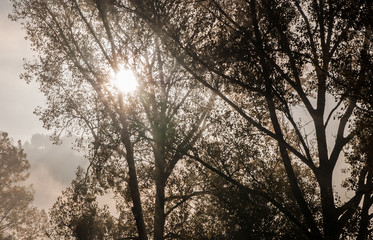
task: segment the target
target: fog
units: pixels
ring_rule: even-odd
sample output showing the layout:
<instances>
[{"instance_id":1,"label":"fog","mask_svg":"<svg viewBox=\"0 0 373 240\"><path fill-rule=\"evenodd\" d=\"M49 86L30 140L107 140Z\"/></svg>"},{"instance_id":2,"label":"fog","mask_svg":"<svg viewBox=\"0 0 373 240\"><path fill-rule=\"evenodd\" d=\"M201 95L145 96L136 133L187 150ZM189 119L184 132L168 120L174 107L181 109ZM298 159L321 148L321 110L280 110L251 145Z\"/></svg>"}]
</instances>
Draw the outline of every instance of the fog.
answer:
<instances>
[{"instance_id":1,"label":"fog","mask_svg":"<svg viewBox=\"0 0 373 240\"><path fill-rule=\"evenodd\" d=\"M35 192L35 197L34 204L39 208L48 210L50 208L64 189L70 185L72 179L74 179L76 169L79 165L87 168L88 162L79 152L72 150L72 139L68 138L63 139L62 144L58 145L53 144L49 139L49 136L41 134L34 134L30 141L26 141L23 146L24 150L31 165L30 176L27 182L33 185Z\"/></svg>"}]
</instances>

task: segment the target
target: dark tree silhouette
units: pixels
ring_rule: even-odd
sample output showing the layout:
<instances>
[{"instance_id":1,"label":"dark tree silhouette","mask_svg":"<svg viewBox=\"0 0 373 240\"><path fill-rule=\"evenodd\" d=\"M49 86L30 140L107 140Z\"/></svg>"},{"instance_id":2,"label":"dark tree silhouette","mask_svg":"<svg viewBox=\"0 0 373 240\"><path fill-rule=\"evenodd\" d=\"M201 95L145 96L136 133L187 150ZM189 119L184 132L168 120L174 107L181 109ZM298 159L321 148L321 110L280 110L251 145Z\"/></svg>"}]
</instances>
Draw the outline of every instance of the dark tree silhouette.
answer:
<instances>
[{"instance_id":1,"label":"dark tree silhouette","mask_svg":"<svg viewBox=\"0 0 373 240\"><path fill-rule=\"evenodd\" d=\"M36 51L40 53L40 59L34 63L26 63L26 71L23 77L27 80L34 78L40 83L40 89L48 97L48 106L45 110L39 109L38 113L47 128L55 128L57 138L62 132L83 136L77 143L77 147L87 147L90 161L90 173L97 177L103 188L111 188L121 197L131 202L131 207L126 210L133 214L139 238L147 239L149 234L153 234L155 239L163 239L166 219L170 209L177 209L168 203L166 210L166 198L179 193L179 186L173 186L173 170L182 163L184 155L202 134L206 124L206 118L213 105L214 96L198 83L165 52L164 47L159 44L160 40L135 14L119 11L111 6L108 1L38 1L14 1L14 13L11 18L21 20L25 17L24 23ZM112 75L118 73L121 68L130 68L137 77L139 88L135 94L123 94L113 84ZM193 192L193 187L187 190ZM124 197L129 192L129 198Z\"/></svg>"},{"instance_id":2,"label":"dark tree silhouette","mask_svg":"<svg viewBox=\"0 0 373 240\"><path fill-rule=\"evenodd\" d=\"M122 193L124 199L129 196L139 238L146 239L151 231L155 239L162 239L166 236L182 238L173 231L165 233L167 200L177 199L177 185L166 185L180 182L173 173L177 173L175 165L193 160L184 168L209 170L227 182L213 187L227 194L238 194L229 199L216 197L225 210L239 206L241 212L250 212L242 201L249 202L260 209L275 211L273 233L279 230L278 226L289 221L304 236L310 239L338 239L344 237L368 238L372 236L372 181L371 154L367 145L371 143L372 103L372 4L367 0L350 1L284 0L215 0L201 1L135 0L89 1L14 1L13 19L22 21L35 48L40 54L38 62L26 64L25 80L36 79L48 99L48 108L39 112L45 126L80 134L90 143L92 171L104 185ZM117 73L122 63L137 73L141 89L132 97L124 96L110 84L110 71ZM347 162L351 167L351 178L346 184L354 194L351 199L339 201L333 180L337 163L343 160L343 153L347 153ZM204 203L213 204L214 200L205 198L212 192L207 187L215 176L206 174L204 184L199 184L181 197L180 206L192 196ZM230 192L224 184L230 184L240 190ZM215 119L209 116L212 106L216 108ZM181 217L187 215L171 206ZM259 203L265 199L268 209ZM183 179L183 183L189 183L191 179ZM153 212L153 219L149 218L149 212Z\"/></svg>"},{"instance_id":3,"label":"dark tree silhouette","mask_svg":"<svg viewBox=\"0 0 373 240\"><path fill-rule=\"evenodd\" d=\"M144 19L148 24L161 38L175 59L201 83L223 99L250 124L259 131L277 142L282 163L286 172L288 183L298 210L302 213L301 217L296 216L280 202L270 198L270 201L292 220L311 239L337 239L341 237L356 213L361 201L366 202L369 209L372 204L371 176L367 161L362 160L365 167L359 172L355 196L340 204L335 199L333 183L333 172L341 154L358 135L358 129L353 128L359 107L368 113L364 118L371 122L372 42L371 28L372 18L372 4L368 1L277 1L273 0L259 1L252 0L244 1L145 1L114 1L114 5L121 9L130 9ZM302 175L294 170L297 164L311 171L317 186L318 206L313 206L303 190ZM252 193L259 195L263 194L241 184L219 171L221 176ZM359 222L370 229L371 217L360 217L365 223ZM220 85L210 81L212 75L218 78ZM204 159L198 159L204 166L208 165ZM242 106L241 101L249 101L252 103ZM366 234L358 237L362 239L368 238ZM253 110L260 107L261 112Z\"/></svg>"}]
</instances>

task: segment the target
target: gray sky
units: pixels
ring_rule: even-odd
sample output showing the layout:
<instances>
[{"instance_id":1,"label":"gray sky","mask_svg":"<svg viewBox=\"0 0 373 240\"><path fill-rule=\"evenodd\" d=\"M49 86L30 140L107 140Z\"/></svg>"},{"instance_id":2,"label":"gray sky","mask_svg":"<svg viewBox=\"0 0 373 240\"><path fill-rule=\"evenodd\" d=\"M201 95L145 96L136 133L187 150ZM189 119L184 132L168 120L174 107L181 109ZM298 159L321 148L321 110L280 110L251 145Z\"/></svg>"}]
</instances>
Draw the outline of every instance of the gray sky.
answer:
<instances>
[{"instance_id":1,"label":"gray sky","mask_svg":"<svg viewBox=\"0 0 373 240\"><path fill-rule=\"evenodd\" d=\"M34 54L30 50L29 42L25 40L25 32L19 23L10 21L7 16L11 12L12 6L8 0L0 0L0 114L0 131L9 132L9 137L16 141L20 140L24 143L31 140L32 135L39 133L46 134L51 133L42 128L42 123L33 112L37 106L44 106L44 96L39 92L37 84L33 83L28 84L18 76L23 72L23 59L27 58L31 60ZM29 162L31 163L30 176L26 184L32 184L35 191L34 201L34 205L41 209L47 210L52 207L57 198L66 187L70 185L71 180L75 177L75 171L78 165L87 167L87 160L83 158L80 154L71 150L71 143L65 143L59 146L49 146L44 150L26 150ZM114 212L115 206L114 200L104 196L99 198L100 205L107 204Z\"/></svg>"},{"instance_id":2,"label":"gray sky","mask_svg":"<svg viewBox=\"0 0 373 240\"><path fill-rule=\"evenodd\" d=\"M33 133L47 133L42 127L42 124L33 113L34 109L39 105L43 105L44 99L43 95L38 90L36 84L28 84L18 77L23 70L23 58L32 58L32 53L29 49L29 44L24 38L25 32L21 27L19 23L13 22L8 19L8 15L11 11L11 5L9 1L5 0L0 0L0 114L0 131L8 132L10 137L16 140L20 140L24 141L30 138Z\"/></svg>"},{"instance_id":3,"label":"gray sky","mask_svg":"<svg viewBox=\"0 0 373 240\"><path fill-rule=\"evenodd\" d=\"M8 0L0 0L0 108L0 131L8 132L10 137L15 141L22 140L22 143L30 140L33 134L38 133L49 133L42 126L42 122L38 120L37 116L32 113L37 106L43 106L44 101L44 97L39 91L36 83L28 84L18 76L23 72L23 58L32 58L33 54L29 49L29 43L24 39L25 33L20 24L9 20L8 15L11 11L12 6ZM32 184L35 191L35 196L34 205L40 208L47 210L51 207L61 192L67 187L74 176L75 170L79 163L84 165L85 160L72 151L69 145L55 146L47 151L36 154L25 151L31 164L30 176L26 184ZM66 159L72 160L68 163Z\"/></svg>"}]
</instances>

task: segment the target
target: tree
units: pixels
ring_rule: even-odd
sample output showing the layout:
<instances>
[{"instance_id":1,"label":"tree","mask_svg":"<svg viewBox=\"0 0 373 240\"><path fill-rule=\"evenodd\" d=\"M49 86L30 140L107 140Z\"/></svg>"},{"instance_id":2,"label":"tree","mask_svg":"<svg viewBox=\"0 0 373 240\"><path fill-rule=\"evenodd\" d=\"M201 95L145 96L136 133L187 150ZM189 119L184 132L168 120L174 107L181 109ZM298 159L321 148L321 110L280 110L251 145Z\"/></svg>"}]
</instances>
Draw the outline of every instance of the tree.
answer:
<instances>
[{"instance_id":1,"label":"tree","mask_svg":"<svg viewBox=\"0 0 373 240\"><path fill-rule=\"evenodd\" d=\"M372 6L369 1L254 1L150 1L115 1L114 5L138 13L160 37L175 59L201 83L215 93L227 103L249 123L259 131L277 142L280 158L286 173L288 185L301 216L297 216L275 199L269 200L311 239L337 239L342 236L351 223L361 201L367 202L366 208L370 208L372 203L372 194L370 170L360 170L354 197L339 204L333 189L333 174L337 161L341 161L340 155L357 135L358 129L353 129L357 109L367 107L371 97L370 86L372 79L372 47L371 26ZM308 169L312 174L317 185L318 206L314 206L306 197L301 179L304 174L295 172L295 165L300 165L302 169ZM254 194L268 196L236 181L215 168L211 168L204 159L198 159L202 164L249 192ZM360 226L368 226L367 221L371 221L371 217L361 217ZM367 239L369 230L364 230L359 239ZM241 107L239 103L243 101L251 101L251 105ZM220 85L210 81L212 75L218 78ZM268 113L268 119L261 118L263 111ZM262 111L255 112L253 108L260 106ZM289 130L295 136L289 138ZM370 98L355 97L364 95ZM366 115L370 120L373 115Z\"/></svg>"},{"instance_id":2,"label":"tree","mask_svg":"<svg viewBox=\"0 0 373 240\"><path fill-rule=\"evenodd\" d=\"M21 183L27 179L28 175L29 164L19 141L18 143L18 147L13 146L6 132L2 132L0 139L0 162L1 166L0 173L0 235L1 239L36 239L42 236L46 226L46 219L47 217L44 211L40 211L36 208L32 206L33 197L34 193L31 186L24 186Z\"/></svg>"},{"instance_id":3,"label":"tree","mask_svg":"<svg viewBox=\"0 0 373 240\"><path fill-rule=\"evenodd\" d=\"M295 223L288 219L289 212L296 217L301 217L287 183L285 170L279 158L279 150L276 142L256 130L240 117L239 114L227 108L222 108L212 112L211 116L213 123L204 136L198 143L199 148L194 149L190 157L213 172L204 170L200 172L205 176L204 183L214 199L208 204L208 208L213 208L212 212L219 212L220 219L224 224L224 231L219 231L223 235L222 239L282 239L305 238L304 234L298 228ZM311 172L299 165L293 165L297 174L302 174L302 189L314 212L317 207L317 186ZM226 105L220 102L220 107ZM283 212L277 208L282 208Z\"/></svg>"},{"instance_id":4,"label":"tree","mask_svg":"<svg viewBox=\"0 0 373 240\"><path fill-rule=\"evenodd\" d=\"M129 189L130 210L133 214L139 238L145 240L152 231L155 239L163 239L166 216L166 192L173 188L171 179L173 171L183 158L185 152L192 147L204 129L206 118L213 104L213 94L206 92L201 85L190 80L191 76L170 57L159 43L159 38L146 28L143 21L129 12L123 12L111 7L110 1L61 1L52 3L48 1L14 1L14 12L12 18L23 22L34 47L40 54L38 62L26 64L26 72L23 77L27 80L34 78L40 83L40 88L48 99L48 107L38 112L46 128L55 128L57 137L64 131L70 134L82 136L78 145L89 143L90 173L96 176L104 188L111 188L121 196L125 196ZM121 68L130 68L137 76L140 88L134 96L124 95L112 83L112 75L118 73ZM153 220L148 216L152 212ZM153 190L154 196L148 193ZM150 198L153 204L147 202Z\"/></svg>"},{"instance_id":5,"label":"tree","mask_svg":"<svg viewBox=\"0 0 373 240\"><path fill-rule=\"evenodd\" d=\"M47 236L53 239L75 239L79 240L90 239L119 239L119 234L120 234L116 220L110 214L107 206L100 208L97 203L95 193L90 185L91 184L89 178L84 176L83 169L79 168L76 173L76 177L72 182L71 187L67 188L57 200L50 211L50 227Z\"/></svg>"},{"instance_id":6,"label":"tree","mask_svg":"<svg viewBox=\"0 0 373 240\"><path fill-rule=\"evenodd\" d=\"M125 195L121 188L128 187L139 238L146 239L149 232L145 222L153 226L155 239L163 239L165 219L165 190L175 168L187 156L240 189L235 198L242 199L242 192L250 199L264 199L309 239L335 239L355 233L349 226L360 224L359 239L369 238L371 215L366 211L372 206L371 169L364 167L355 168L355 196L339 203L333 185L333 173L343 151L350 153L348 147L360 138L358 123L366 117L371 119L369 86L372 81L371 4L367 1L318 1L246 0L172 1L127 0L97 1L69 1L51 2L15 1L14 18L23 22L35 49L41 52L39 62L26 64L26 79L37 78L43 91L49 98L49 108L40 114L46 126L87 134L91 144L91 160L93 169L100 174L103 184L113 186ZM203 128L208 127L211 120L206 118L209 111L205 88L223 100L239 118L233 118L228 127L214 136L204 135ZM143 95L138 92L137 98L126 98L110 86L110 71L117 72L121 62L141 76ZM245 123L239 129L247 134L237 141L223 142L224 136L237 128L236 119ZM155 185L153 221L144 209L152 206L143 196ZM254 155L260 165L250 164L252 155L229 155L222 151L227 148L237 154L253 148L260 153ZM186 80L172 90L168 88L170 75ZM183 97L191 94L198 97L188 105L197 106L185 114L184 107L188 106ZM204 138L201 145L195 144L201 134ZM365 204L362 210L358 210L362 200ZM274 170L281 171L278 175L269 173ZM368 86L368 91L362 91L361 86ZM239 165L247 170L236 171ZM358 115L359 109L368 115ZM369 128L363 137L370 136ZM282 189L279 194L272 187ZM190 195L196 195L197 186Z\"/></svg>"}]
</instances>

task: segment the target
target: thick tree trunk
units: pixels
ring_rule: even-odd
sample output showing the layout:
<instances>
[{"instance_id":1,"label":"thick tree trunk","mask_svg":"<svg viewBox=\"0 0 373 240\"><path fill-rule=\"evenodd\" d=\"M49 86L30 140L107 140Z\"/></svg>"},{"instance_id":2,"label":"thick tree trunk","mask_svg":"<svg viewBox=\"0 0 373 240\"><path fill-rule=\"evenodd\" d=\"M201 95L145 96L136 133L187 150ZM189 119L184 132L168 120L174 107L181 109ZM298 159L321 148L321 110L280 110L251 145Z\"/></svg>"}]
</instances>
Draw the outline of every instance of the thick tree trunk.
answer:
<instances>
[{"instance_id":1,"label":"thick tree trunk","mask_svg":"<svg viewBox=\"0 0 373 240\"><path fill-rule=\"evenodd\" d=\"M332 181L332 171L328 169L322 168L320 170L320 174L317 174L317 179L320 186L321 202L323 222L324 238L328 240L338 240L340 235L340 229L338 225L338 213L334 203L334 199Z\"/></svg>"},{"instance_id":2,"label":"thick tree trunk","mask_svg":"<svg viewBox=\"0 0 373 240\"><path fill-rule=\"evenodd\" d=\"M163 174L159 171L159 173L156 173L156 196L155 201L154 222L154 240L163 240L164 238L165 212L164 214L165 200L165 183Z\"/></svg>"},{"instance_id":3,"label":"thick tree trunk","mask_svg":"<svg viewBox=\"0 0 373 240\"><path fill-rule=\"evenodd\" d=\"M128 166L129 180L129 186L133 207L132 209L135 220L138 233L140 240L148 240L146 227L143 215L140 192L139 187L136 168L134 158L134 153L133 148L128 131L127 126L127 122L126 118L122 115L123 130L121 135L122 141L125 146L126 150L126 158Z\"/></svg>"},{"instance_id":4,"label":"thick tree trunk","mask_svg":"<svg viewBox=\"0 0 373 240\"><path fill-rule=\"evenodd\" d=\"M163 240L164 238L165 212L164 213L165 203L165 187L167 179L166 174L166 164L165 153L167 125L167 118L166 114L167 104L167 96L165 86L166 86L165 82L163 66L163 61L161 55L161 51L159 45L159 39L155 37L155 45L157 54L158 66L159 79L161 84L160 93L161 96L159 117L158 122L154 124L159 126L154 129L154 138L156 142L154 150L155 162L155 178L156 190L155 199L154 222L154 240Z\"/></svg>"},{"instance_id":5,"label":"thick tree trunk","mask_svg":"<svg viewBox=\"0 0 373 240\"><path fill-rule=\"evenodd\" d=\"M341 230L338 224L338 219L339 215L334 202L333 186L332 182L333 170L336 162L331 161L328 155L328 151L325 127L324 123L325 99L325 87L326 77L324 73L317 72L319 84L318 87L317 110L312 114L315 126L319 160L320 166L315 174L320 187L321 207L322 208L323 232L324 238L328 240L338 240Z\"/></svg>"},{"instance_id":6,"label":"thick tree trunk","mask_svg":"<svg viewBox=\"0 0 373 240\"><path fill-rule=\"evenodd\" d=\"M165 212L164 214L165 202L165 185L166 181L165 172L165 148L164 137L162 133L159 135L157 135L158 141L157 145L156 143L153 150L154 151L155 163L155 181L156 189L155 198L154 221L154 240L163 240L164 238Z\"/></svg>"},{"instance_id":7,"label":"thick tree trunk","mask_svg":"<svg viewBox=\"0 0 373 240\"><path fill-rule=\"evenodd\" d=\"M147 235L146 226L144 221L141 201L136 171L132 149L129 153L129 149L127 149L127 161L129 169L129 186L132 200L133 204L133 212L140 240L148 240Z\"/></svg>"}]
</instances>

